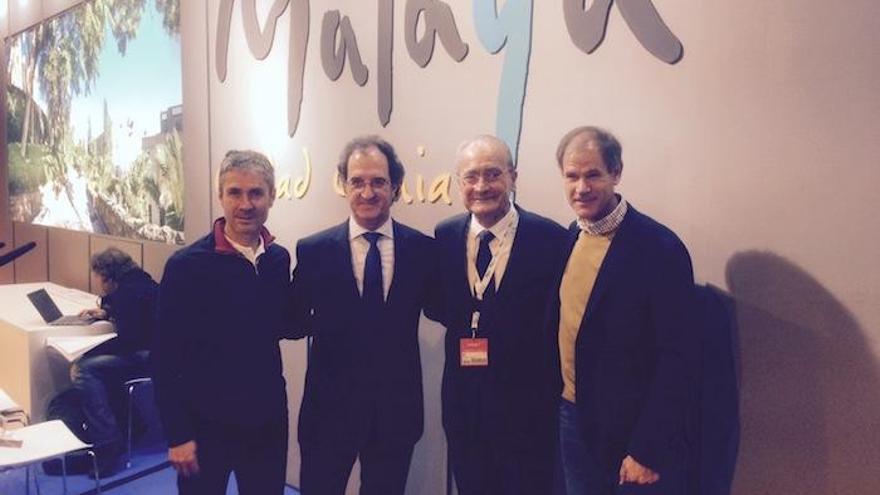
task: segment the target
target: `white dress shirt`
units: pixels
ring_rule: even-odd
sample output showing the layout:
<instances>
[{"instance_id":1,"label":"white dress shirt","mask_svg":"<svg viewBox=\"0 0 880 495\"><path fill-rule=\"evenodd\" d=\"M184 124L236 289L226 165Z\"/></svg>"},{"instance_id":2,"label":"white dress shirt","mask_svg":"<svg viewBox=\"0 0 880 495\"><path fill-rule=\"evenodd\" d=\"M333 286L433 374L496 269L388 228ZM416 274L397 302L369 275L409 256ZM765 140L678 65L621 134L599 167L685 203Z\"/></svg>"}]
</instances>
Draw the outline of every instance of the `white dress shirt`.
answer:
<instances>
[{"instance_id":1,"label":"white dress shirt","mask_svg":"<svg viewBox=\"0 0 880 495\"><path fill-rule=\"evenodd\" d=\"M363 295L363 285L366 256L371 243L362 235L370 231L358 225L354 219L350 217L349 222L349 238L353 271L356 281L359 294ZM382 235L377 242L382 268L383 298L387 299L392 280L394 267L394 256L393 225L390 217L383 225L373 231Z\"/></svg>"}]
</instances>

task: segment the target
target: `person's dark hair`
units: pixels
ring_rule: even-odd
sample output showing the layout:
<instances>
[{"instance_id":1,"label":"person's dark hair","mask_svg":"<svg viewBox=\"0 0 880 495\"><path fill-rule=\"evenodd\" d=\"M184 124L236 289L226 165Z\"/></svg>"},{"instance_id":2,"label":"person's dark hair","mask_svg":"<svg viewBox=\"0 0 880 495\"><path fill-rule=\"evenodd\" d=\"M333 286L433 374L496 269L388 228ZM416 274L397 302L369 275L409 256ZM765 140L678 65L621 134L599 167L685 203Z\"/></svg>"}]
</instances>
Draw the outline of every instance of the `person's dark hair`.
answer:
<instances>
[{"instance_id":1,"label":"person's dark hair","mask_svg":"<svg viewBox=\"0 0 880 495\"><path fill-rule=\"evenodd\" d=\"M616 137L610 132L604 129L593 126L582 126L571 130L562 138L557 148L556 154L558 166L561 168L563 165L564 154L571 143L577 138L583 136L587 138L587 142L592 142L596 144L608 171L612 175L619 175L623 167L622 156L622 148L620 143Z\"/></svg>"},{"instance_id":2,"label":"person's dark hair","mask_svg":"<svg viewBox=\"0 0 880 495\"><path fill-rule=\"evenodd\" d=\"M259 152L251 150L229 150L225 155L220 165L220 169L218 175L218 192L222 194L224 178L225 174L233 170L242 170L254 172L262 176L268 186L269 192L274 194L275 188L275 184L274 169L269 159L263 154Z\"/></svg>"},{"instance_id":3,"label":"person's dark hair","mask_svg":"<svg viewBox=\"0 0 880 495\"><path fill-rule=\"evenodd\" d=\"M354 138L347 143L340 154L337 165L338 179L341 186L347 181L348 177L347 162L351 155L357 151L363 151L373 147L379 150L385 157L388 163L390 180L392 186L393 200L397 200L400 194L400 190L405 174L405 169L396 152L392 145L380 137L375 135L368 135Z\"/></svg>"},{"instance_id":4,"label":"person's dark hair","mask_svg":"<svg viewBox=\"0 0 880 495\"><path fill-rule=\"evenodd\" d=\"M106 280L113 282L117 282L124 276L131 271L140 269L129 255L117 248L111 247L101 252L97 253L91 257L90 266L92 271Z\"/></svg>"}]
</instances>

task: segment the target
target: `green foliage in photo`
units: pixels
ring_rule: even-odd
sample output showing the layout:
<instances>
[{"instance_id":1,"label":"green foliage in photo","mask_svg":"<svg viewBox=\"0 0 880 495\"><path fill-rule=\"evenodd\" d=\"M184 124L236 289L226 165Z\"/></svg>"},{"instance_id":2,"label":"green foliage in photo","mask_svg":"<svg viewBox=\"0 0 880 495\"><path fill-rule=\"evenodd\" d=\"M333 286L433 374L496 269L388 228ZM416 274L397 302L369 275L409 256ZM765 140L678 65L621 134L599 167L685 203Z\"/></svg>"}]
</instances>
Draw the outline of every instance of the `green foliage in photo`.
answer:
<instances>
[{"instance_id":1,"label":"green foliage in photo","mask_svg":"<svg viewBox=\"0 0 880 495\"><path fill-rule=\"evenodd\" d=\"M49 151L41 145L33 145L29 148L25 157L21 156L19 143L10 143L7 148L9 171L9 191L12 196L31 193L36 191L47 182L44 164L44 160Z\"/></svg>"}]
</instances>

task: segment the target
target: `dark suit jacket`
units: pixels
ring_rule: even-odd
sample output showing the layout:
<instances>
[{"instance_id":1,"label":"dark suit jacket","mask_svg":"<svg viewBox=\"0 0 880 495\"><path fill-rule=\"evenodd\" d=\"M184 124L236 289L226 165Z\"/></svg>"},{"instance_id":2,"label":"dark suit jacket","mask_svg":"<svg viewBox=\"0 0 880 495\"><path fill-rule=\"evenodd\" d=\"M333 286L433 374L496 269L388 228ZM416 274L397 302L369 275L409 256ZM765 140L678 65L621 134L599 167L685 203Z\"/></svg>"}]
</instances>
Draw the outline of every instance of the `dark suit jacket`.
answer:
<instances>
[{"instance_id":1,"label":"dark suit jacket","mask_svg":"<svg viewBox=\"0 0 880 495\"><path fill-rule=\"evenodd\" d=\"M735 351L737 339L733 320L734 308L731 300L716 288L709 286L697 286L698 312L702 345L701 360L702 367L700 377L698 399L692 407L689 444L695 447L691 453L692 459L691 493L702 495L730 495L734 477L739 444L740 427L738 378Z\"/></svg>"},{"instance_id":2,"label":"dark suit jacket","mask_svg":"<svg viewBox=\"0 0 880 495\"><path fill-rule=\"evenodd\" d=\"M588 302L576 343L576 383L577 405L588 445L610 474L616 475L623 457L631 454L637 461L661 474L670 467L679 467L683 461L685 411L693 397L698 341L691 314L695 311L692 265L687 249L672 231L630 207L607 252ZM557 283L555 311L548 312L549 331L558 332L558 287ZM580 231L574 223L570 229L569 254Z\"/></svg>"},{"instance_id":3,"label":"dark suit jacket","mask_svg":"<svg viewBox=\"0 0 880 495\"><path fill-rule=\"evenodd\" d=\"M421 312L429 297L435 256L433 239L394 221L394 265L393 278L384 307L373 313L362 303L353 273L347 221L340 225L300 240L297 245L297 263L293 276L292 302L296 309L294 337L313 336L299 421L299 442L336 446L362 446L374 427L377 436L390 444L410 446L418 440L423 430L422 376L418 340L418 327Z\"/></svg>"},{"instance_id":4,"label":"dark suit jacket","mask_svg":"<svg viewBox=\"0 0 880 495\"><path fill-rule=\"evenodd\" d=\"M473 308L472 291L468 281L466 261L466 236L469 228L470 214L458 215L443 222L435 229L439 249L444 307L439 315L434 315L447 329L445 341L446 358L442 386L442 407L444 427L451 441L467 441L481 437L502 448L531 449L551 447L555 423L557 393L553 361L556 333L545 333L543 323L548 297L556 277L555 268L566 246L566 231L555 222L516 207L520 215L516 235L502 281L494 297L487 300L481 313L479 336L489 338L489 368L464 368L460 367L459 344L461 337L471 337L470 322Z\"/></svg>"}]
</instances>

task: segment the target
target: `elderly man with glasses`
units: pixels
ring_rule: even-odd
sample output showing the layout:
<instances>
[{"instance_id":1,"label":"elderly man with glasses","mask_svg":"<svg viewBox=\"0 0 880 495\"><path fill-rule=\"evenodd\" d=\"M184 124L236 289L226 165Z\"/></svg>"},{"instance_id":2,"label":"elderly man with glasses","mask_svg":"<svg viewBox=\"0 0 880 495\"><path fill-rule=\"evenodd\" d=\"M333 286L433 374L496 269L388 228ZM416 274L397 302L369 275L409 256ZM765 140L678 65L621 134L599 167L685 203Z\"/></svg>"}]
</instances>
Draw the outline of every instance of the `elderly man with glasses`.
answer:
<instances>
[{"instance_id":1,"label":"elderly man with glasses","mask_svg":"<svg viewBox=\"0 0 880 495\"><path fill-rule=\"evenodd\" d=\"M440 255L443 310L435 316L446 328L445 346L446 356L442 392L443 421L456 485L460 495L551 493L556 424L554 345L552 337L543 333L543 317L558 261L564 250L565 230L555 222L527 211L512 202L517 175L508 146L495 136L480 136L460 144L455 160L462 202L467 212L446 220L435 228Z\"/></svg>"}]
</instances>

